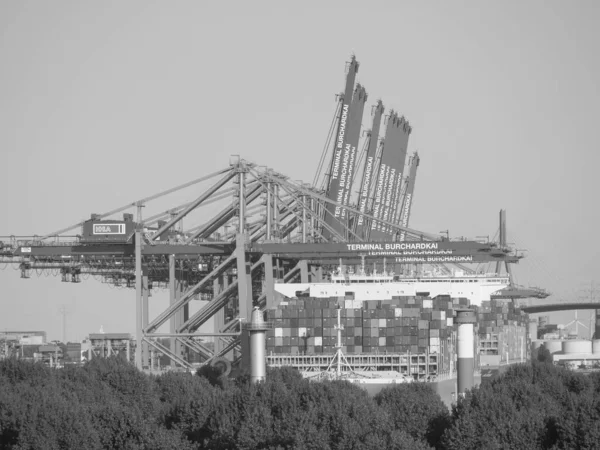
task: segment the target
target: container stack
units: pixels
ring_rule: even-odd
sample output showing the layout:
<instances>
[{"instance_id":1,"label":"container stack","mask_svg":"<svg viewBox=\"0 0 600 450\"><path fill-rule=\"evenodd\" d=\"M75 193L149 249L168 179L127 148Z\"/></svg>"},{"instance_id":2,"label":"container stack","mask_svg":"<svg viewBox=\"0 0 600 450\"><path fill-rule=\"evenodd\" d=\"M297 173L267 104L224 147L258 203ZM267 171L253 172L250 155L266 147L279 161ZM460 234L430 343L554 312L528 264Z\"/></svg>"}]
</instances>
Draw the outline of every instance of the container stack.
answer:
<instances>
[{"instance_id":1,"label":"container stack","mask_svg":"<svg viewBox=\"0 0 600 450\"><path fill-rule=\"evenodd\" d=\"M498 355L501 362L511 362L527 359L530 346L528 342L527 331L529 320L529 315L515 307L511 300L503 299L484 301L478 309L479 337L480 355Z\"/></svg>"},{"instance_id":2,"label":"container stack","mask_svg":"<svg viewBox=\"0 0 600 450\"><path fill-rule=\"evenodd\" d=\"M468 300L441 296L434 298L419 296L396 296L389 300L375 300L361 301L345 297L324 299L305 297L281 302L278 308L267 311L268 320L273 322L273 329L267 331L267 353L271 355L303 355L334 354L336 350L337 336L337 309L339 304L342 329L342 351L348 355L387 354L437 355L435 358L440 370L449 368L454 358L455 341L453 317L456 307L468 307Z\"/></svg>"}]
</instances>

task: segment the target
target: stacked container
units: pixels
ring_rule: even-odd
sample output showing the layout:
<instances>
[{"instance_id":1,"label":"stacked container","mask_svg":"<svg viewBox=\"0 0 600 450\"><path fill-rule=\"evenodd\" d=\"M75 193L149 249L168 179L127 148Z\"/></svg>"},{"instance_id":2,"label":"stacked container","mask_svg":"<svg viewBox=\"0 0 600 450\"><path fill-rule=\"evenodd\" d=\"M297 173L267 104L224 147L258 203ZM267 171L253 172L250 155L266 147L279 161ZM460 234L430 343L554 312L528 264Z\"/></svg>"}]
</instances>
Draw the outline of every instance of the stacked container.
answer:
<instances>
[{"instance_id":1,"label":"stacked container","mask_svg":"<svg viewBox=\"0 0 600 450\"><path fill-rule=\"evenodd\" d=\"M440 371L448 370L454 362L455 328L453 321L454 310L458 307L468 307L468 300L464 298L451 298L447 296L439 296L433 299L421 296L396 296L389 300L375 300L361 301L345 297L324 299L307 297L281 302L277 309L268 310L268 320L273 322L273 329L267 331L267 355L332 355L336 352L337 338L337 310L339 304L342 329L342 351L347 355L381 354L402 354L423 355L428 362L427 355L434 355Z\"/></svg>"},{"instance_id":2,"label":"stacked container","mask_svg":"<svg viewBox=\"0 0 600 450\"><path fill-rule=\"evenodd\" d=\"M514 362L529 359L530 338L527 334L529 319L529 315L515 307L513 301L506 299L498 299L485 302L478 308L479 338L480 355L498 355L501 362Z\"/></svg>"}]
</instances>

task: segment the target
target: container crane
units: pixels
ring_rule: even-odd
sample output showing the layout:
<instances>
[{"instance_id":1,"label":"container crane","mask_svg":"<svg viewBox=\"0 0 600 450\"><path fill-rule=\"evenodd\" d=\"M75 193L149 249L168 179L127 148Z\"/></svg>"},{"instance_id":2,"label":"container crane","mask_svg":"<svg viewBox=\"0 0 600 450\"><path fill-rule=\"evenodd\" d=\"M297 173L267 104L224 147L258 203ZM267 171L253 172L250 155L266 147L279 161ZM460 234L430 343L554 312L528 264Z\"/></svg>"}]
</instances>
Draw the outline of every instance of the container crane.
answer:
<instances>
[{"instance_id":1,"label":"container crane","mask_svg":"<svg viewBox=\"0 0 600 450\"><path fill-rule=\"evenodd\" d=\"M506 271L509 276L510 284L508 287L491 295L493 299L512 299L537 298L541 299L546 298L551 294L547 291L537 287L527 287L516 285L514 281L512 270L509 264L503 264L499 260L496 264L496 273L500 274L503 265ZM501 209L499 215L499 248L504 248L508 246L507 242L506 219L506 210Z\"/></svg>"},{"instance_id":2,"label":"container crane","mask_svg":"<svg viewBox=\"0 0 600 450\"><path fill-rule=\"evenodd\" d=\"M324 189L300 182L291 181L290 177L269 168L238 158L232 160L227 168L101 214L94 214L87 220L39 237L0 237L0 264L18 265L23 279L38 271L60 275L65 282L81 282L91 275L105 282L134 288L136 293L136 366L148 367L150 351L166 354L174 365L191 368L185 349L199 353L206 364L225 355L235 354L233 359L244 364L248 345L241 322L249 319L255 306L270 308L275 304L274 280L322 280L324 267L336 266L341 257L350 264L389 257L399 264L427 264L443 262L518 262L520 258L509 248L473 241L451 242L435 234L407 228L410 203L400 211L407 211L405 221L398 223L393 212L393 197L400 175L392 173L388 159L395 160L392 150L405 148L410 131L396 114L391 114L388 123L390 136L379 149L381 163L377 162L378 132L372 131L367 155L372 157L371 181L362 180L362 201L355 207L349 203L351 184L341 181L354 179L354 165L366 92L362 86L354 87L358 64L354 56L349 65L345 92L339 103L335 147ZM169 209L142 217L142 210L149 211L155 200L185 189L195 190L192 198ZM169 288L169 306L155 317L150 317L148 304L151 291L158 286ZM385 196L382 208L388 213L375 214L370 205L370 189L374 189L384 162ZM347 217L363 218L363 235L348 226ZM201 208L217 201L225 206L212 217ZM208 301L196 312L190 315L189 303L198 298ZM214 337L219 342L214 351L202 344L202 337ZM214 333L204 333L199 330L209 320L213 321ZM387 231L377 239L371 238L369 227ZM198 194L195 189L206 180L213 183ZM384 106L379 102L374 115L381 120ZM400 232L405 239L398 243L391 236ZM160 344L158 338L170 338L169 347ZM167 333L158 330L169 322ZM66 235L74 230L81 230L79 235ZM294 231L299 234L295 243L292 238Z\"/></svg>"}]
</instances>

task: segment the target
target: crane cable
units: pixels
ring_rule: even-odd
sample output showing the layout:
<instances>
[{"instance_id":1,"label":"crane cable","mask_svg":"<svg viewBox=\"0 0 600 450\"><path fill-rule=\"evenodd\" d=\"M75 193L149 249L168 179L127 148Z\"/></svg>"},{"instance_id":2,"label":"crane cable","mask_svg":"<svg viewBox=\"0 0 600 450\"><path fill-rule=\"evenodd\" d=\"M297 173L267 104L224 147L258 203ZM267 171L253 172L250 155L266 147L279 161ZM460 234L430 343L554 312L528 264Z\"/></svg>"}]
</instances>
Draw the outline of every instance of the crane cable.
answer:
<instances>
[{"instance_id":1,"label":"crane cable","mask_svg":"<svg viewBox=\"0 0 600 450\"><path fill-rule=\"evenodd\" d=\"M318 183L319 179L322 174L323 166L329 149L335 126L339 112L341 108L341 102L338 101L335 110L329 129L324 147L323 148L319 163L312 183L315 188ZM322 181L325 182L325 177Z\"/></svg>"}]
</instances>

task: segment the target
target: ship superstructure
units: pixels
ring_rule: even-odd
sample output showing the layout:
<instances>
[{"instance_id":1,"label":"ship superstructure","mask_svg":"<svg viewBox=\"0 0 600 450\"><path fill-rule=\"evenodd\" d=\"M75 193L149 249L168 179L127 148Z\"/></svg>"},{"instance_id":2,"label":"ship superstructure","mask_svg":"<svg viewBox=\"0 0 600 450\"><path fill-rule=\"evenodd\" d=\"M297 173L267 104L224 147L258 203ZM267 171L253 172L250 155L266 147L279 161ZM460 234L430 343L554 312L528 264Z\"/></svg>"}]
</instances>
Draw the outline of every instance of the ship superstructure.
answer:
<instances>
[{"instance_id":1,"label":"ship superstructure","mask_svg":"<svg viewBox=\"0 0 600 450\"><path fill-rule=\"evenodd\" d=\"M509 286L510 280L508 275L498 275L494 273L467 273L461 270L457 270L449 274L432 271L419 274L398 275L391 271L374 272L368 273L363 269L356 272L344 270L342 265L336 271L332 273L328 281L319 283L275 283L275 290L286 297L307 296L315 298L346 297L350 296L357 300L389 300L396 296L414 296L435 297L443 295L453 298L467 298L472 306L480 306L483 301L489 301L494 293Z\"/></svg>"}]
</instances>

